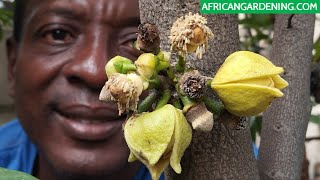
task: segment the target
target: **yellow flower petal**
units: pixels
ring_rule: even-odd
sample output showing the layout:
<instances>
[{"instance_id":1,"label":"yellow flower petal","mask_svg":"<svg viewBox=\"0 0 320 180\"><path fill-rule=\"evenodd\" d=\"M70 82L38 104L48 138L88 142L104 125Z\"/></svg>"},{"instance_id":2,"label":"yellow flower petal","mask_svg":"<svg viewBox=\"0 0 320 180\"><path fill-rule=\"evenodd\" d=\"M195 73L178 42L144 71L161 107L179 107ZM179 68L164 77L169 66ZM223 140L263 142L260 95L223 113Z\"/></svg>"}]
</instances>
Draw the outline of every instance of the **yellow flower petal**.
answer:
<instances>
[{"instance_id":1,"label":"yellow flower petal","mask_svg":"<svg viewBox=\"0 0 320 180\"><path fill-rule=\"evenodd\" d=\"M134 162L134 161L138 160L136 156L135 156L131 150L130 149L130 153L128 158L128 162Z\"/></svg>"},{"instance_id":2,"label":"yellow flower petal","mask_svg":"<svg viewBox=\"0 0 320 180\"><path fill-rule=\"evenodd\" d=\"M232 84L234 83L249 84L259 85L269 87L274 87L274 83L273 78L269 77L261 77L259 78L249 79L238 81L233 82Z\"/></svg>"},{"instance_id":3,"label":"yellow flower petal","mask_svg":"<svg viewBox=\"0 0 320 180\"><path fill-rule=\"evenodd\" d=\"M156 62L155 55L151 53L142 53L134 63L137 67L137 72L143 77L147 79L150 79L154 73L155 71L156 66Z\"/></svg>"},{"instance_id":4,"label":"yellow flower petal","mask_svg":"<svg viewBox=\"0 0 320 180\"><path fill-rule=\"evenodd\" d=\"M169 164L169 157L165 158L161 158L158 162L158 163L153 166L147 166L148 169L150 173L153 180L158 180L162 173L166 168Z\"/></svg>"},{"instance_id":5,"label":"yellow flower petal","mask_svg":"<svg viewBox=\"0 0 320 180\"><path fill-rule=\"evenodd\" d=\"M234 83L235 84L213 85L212 87L218 95L223 102L227 110L231 113L238 116L251 116L256 115L264 111L276 97L282 97L283 93L276 88L268 87L259 85Z\"/></svg>"},{"instance_id":6,"label":"yellow flower petal","mask_svg":"<svg viewBox=\"0 0 320 180\"><path fill-rule=\"evenodd\" d=\"M192 136L192 130L190 126L187 122L183 114L180 110L176 109L175 108L176 111L175 116L176 114L174 137L174 143L170 160L170 164L176 173L180 174L181 172L181 167L180 162L184 152L187 148L191 142Z\"/></svg>"},{"instance_id":7,"label":"yellow flower petal","mask_svg":"<svg viewBox=\"0 0 320 180\"><path fill-rule=\"evenodd\" d=\"M180 162L184 152L191 142L192 134L192 130L189 124L186 120L181 110L177 109L173 106L167 104L161 108L150 113L145 113L131 117L126 123L124 127L124 132L125 138L130 150L130 154L128 159L129 163L137 159L146 165L150 172L152 177L154 180L158 179L161 174L169 164L170 164L176 173L182 173Z\"/></svg>"},{"instance_id":8,"label":"yellow flower petal","mask_svg":"<svg viewBox=\"0 0 320 180\"><path fill-rule=\"evenodd\" d=\"M280 90L288 86L289 85L287 81L286 81L278 75L274 75L273 77L272 75L273 82L274 80L275 86L273 87L280 89Z\"/></svg>"},{"instance_id":9,"label":"yellow flower petal","mask_svg":"<svg viewBox=\"0 0 320 180\"><path fill-rule=\"evenodd\" d=\"M152 166L156 164L166 150L174 131L174 125L175 113L167 113L170 112L174 112L171 106L164 106L164 107L150 113L145 113L131 117L126 123L124 127L124 135L127 143L129 147L133 153L140 161L143 160L148 164Z\"/></svg>"},{"instance_id":10,"label":"yellow flower petal","mask_svg":"<svg viewBox=\"0 0 320 180\"><path fill-rule=\"evenodd\" d=\"M225 61L216 74L214 78L212 83L216 85L222 84L249 79L251 79L273 75L276 75L284 71L282 67L277 67L271 63L268 59L258 54L247 51L237 51L229 56Z\"/></svg>"}]
</instances>

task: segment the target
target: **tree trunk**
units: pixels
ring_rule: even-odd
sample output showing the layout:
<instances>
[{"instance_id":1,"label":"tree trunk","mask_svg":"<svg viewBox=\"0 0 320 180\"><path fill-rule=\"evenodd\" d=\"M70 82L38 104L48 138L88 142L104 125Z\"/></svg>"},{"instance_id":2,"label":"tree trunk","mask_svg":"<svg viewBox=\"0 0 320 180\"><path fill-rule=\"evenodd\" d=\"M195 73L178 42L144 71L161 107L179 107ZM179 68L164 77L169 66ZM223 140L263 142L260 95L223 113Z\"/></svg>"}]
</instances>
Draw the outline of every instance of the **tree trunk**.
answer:
<instances>
[{"instance_id":1,"label":"tree trunk","mask_svg":"<svg viewBox=\"0 0 320 180\"><path fill-rule=\"evenodd\" d=\"M252 145L249 128L248 126L241 130L236 130L235 126L240 119L231 115L226 115L219 120L215 122L213 131L209 133L193 132L193 137L192 142L185 154L182 161L182 175L175 174L172 169L168 168L166 172L166 179L195 179L199 180L220 179L259 179L256 165L253 154ZM209 43L209 50L204 56L203 60L196 60L192 58L192 65L196 67L202 74L209 76L213 76L227 56L239 49L239 40L237 15L212 15L206 16L208 19L208 23L215 36L214 40ZM156 23L161 33L161 47L165 50L170 50L168 36L173 22L179 17L191 12L195 13L199 11L199 1L189 0L139 0L141 22Z\"/></svg>"},{"instance_id":2,"label":"tree trunk","mask_svg":"<svg viewBox=\"0 0 320 180\"><path fill-rule=\"evenodd\" d=\"M311 108L310 99L310 67L312 55L313 34L315 18L315 15L276 15L275 29L273 41L272 60L275 65L284 67L285 71L283 77L288 81L289 85L284 91L284 97L273 102L271 107L264 113L263 118L261 141L259 155L258 165L261 179L300 179L302 166L304 155L304 141Z\"/></svg>"}]
</instances>

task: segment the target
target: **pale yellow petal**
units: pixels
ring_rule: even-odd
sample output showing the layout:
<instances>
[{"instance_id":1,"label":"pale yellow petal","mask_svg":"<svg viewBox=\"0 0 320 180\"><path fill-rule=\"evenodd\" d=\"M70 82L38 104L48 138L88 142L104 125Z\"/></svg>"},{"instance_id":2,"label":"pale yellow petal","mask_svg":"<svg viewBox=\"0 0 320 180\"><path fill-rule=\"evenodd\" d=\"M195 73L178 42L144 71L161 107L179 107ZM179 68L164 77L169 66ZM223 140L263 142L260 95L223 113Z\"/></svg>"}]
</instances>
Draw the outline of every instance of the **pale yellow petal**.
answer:
<instances>
[{"instance_id":1,"label":"pale yellow petal","mask_svg":"<svg viewBox=\"0 0 320 180\"><path fill-rule=\"evenodd\" d=\"M142 53L134 63L137 67L137 72L143 77L149 80L154 73L156 65L156 62L155 55L151 53Z\"/></svg>"},{"instance_id":2,"label":"pale yellow petal","mask_svg":"<svg viewBox=\"0 0 320 180\"><path fill-rule=\"evenodd\" d=\"M131 150L128 158L128 162L133 162L137 160L137 158L133 153Z\"/></svg>"},{"instance_id":3,"label":"pale yellow petal","mask_svg":"<svg viewBox=\"0 0 320 180\"><path fill-rule=\"evenodd\" d=\"M269 77L263 77L251 79L249 79L233 82L232 84L236 83L247 84L259 85L269 87L274 87L274 83L273 78L272 78L268 76Z\"/></svg>"},{"instance_id":4,"label":"pale yellow petal","mask_svg":"<svg viewBox=\"0 0 320 180\"><path fill-rule=\"evenodd\" d=\"M147 166L148 169L150 173L153 180L158 180L161 175L165 169L166 169L169 164L169 158L164 159L162 158L153 166Z\"/></svg>"},{"instance_id":5,"label":"pale yellow petal","mask_svg":"<svg viewBox=\"0 0 320 180\"><path fill-rule=\"evenodd\" d=\"M124 127L124 133L125 139L129 147L137 158L144 161L151 166L157 163L160 158L167 148L173 134L174 128L175 109L172 105L167 105L159 109L150 113L144 113L140 115L136 115L129 118Z\"/></svg>"},{"instance_id":6,"label":"pale yellow petal","mask_svg":"<svg viewBox=\"0 0 320 180\"><path fill-rule=\"evenodd\" d=\"M277 88L281 90L282 89L288 86L289 85L287 81L282 78L278 75L274 75L273 77L272 75L272 78L275 84L275 88Z\"/></svg>"},{"instance_id":7,"label":"pale yellow petal","mask_svg":"<svg viewBox=\"0 0 320 180\"><path fill-rule=\"evenodd\" d=\"M274 99L283 96L282 92L276 88L262 86L258 85L248 84L240 84L236 83L234 84L214 85L213 88L223 102L227 110L231 113L238 116L251 116L256 115L266 110L271 103Z\"/></svg>"},{"instance_id":8,"label":"pale yellow petal","mask_svg":"<svg viewBox=\"0 0 320 180\"><path fill-rule=\"evenodd\" d=\"M176 173L180 174L181 172L181 167L180 162L183 155L185 151L191 142L192 136L192 130L189 124L186 120L183 114L180 110L176 109L175 127L174 134L174 139L175 139L170 160L170 164Z\"/></svg>"},{"instance_id":9,"label":"pale yellow petal","mask_svg":"<svg viewBox=\"0 0 320 180\"><path fill-rule=\"evenodd\" d=\"M268 59L258 54L252 52L246 51L237 51L229 56L225 61L216 74L214 78L212 83L216 85L221 84L250 79L261 77L264 77L272 75L276 75L284 71L282 67L277 67L271 63Z\"/></svg>"}]
</instances>

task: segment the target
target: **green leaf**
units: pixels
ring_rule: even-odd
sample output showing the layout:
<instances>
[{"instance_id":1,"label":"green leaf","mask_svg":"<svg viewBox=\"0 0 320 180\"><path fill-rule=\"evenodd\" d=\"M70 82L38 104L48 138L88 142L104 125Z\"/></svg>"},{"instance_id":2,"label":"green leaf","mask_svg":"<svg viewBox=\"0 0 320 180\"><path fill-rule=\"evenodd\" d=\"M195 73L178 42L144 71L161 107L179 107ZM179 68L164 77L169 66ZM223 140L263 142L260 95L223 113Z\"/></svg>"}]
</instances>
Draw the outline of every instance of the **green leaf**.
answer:
<instances>
[{"instance_id":1,"label":"green leaf","mask_svg":"<svg viewBox=\"0 0 320 180\"><path fill-rule=\"evenodd\" d=\"M5 168L0 168L0 174L1 180L40 180L30 175L19 171L4 169Z\"/></svg>"},{"instance_id":2,"label":"green leaf","mask_svg":"<svg viewBox=\"0 0 320 180\"><path fill-rule=\"evenodd\" d=\"M314 51L315 53L313 57L313 62L318 63L320 63L320 36L315 43L314 46Z\"/></svg>"},{"instance_id":3,"label":"green leaf","mask_svg":"<svg viewBox=\"0 0 320 180\"><path fill-rule=\"evenodd\" d=\"M320 124L320 116L318 115L319 116L313 115L311 115L310 118L310 122L311 122L315 123Z\"/></svg>"}]
</instances>

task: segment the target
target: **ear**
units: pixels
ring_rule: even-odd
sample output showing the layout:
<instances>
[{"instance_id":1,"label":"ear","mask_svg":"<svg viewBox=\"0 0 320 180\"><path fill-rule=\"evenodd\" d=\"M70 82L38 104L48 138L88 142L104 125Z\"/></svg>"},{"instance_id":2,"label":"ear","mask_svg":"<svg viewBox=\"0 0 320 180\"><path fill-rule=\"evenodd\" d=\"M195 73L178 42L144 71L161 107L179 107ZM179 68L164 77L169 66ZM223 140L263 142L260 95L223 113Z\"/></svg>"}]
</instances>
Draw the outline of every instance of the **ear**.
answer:
<instances>
[{"instance_id":1,"label":"ear","mask_svg":"<svg viewBox=\"0 0 320 180\"><path fill-rule=\"evenodd\" d=\"M15 96L15 89L16 75L15 77L16 72L16 68L17 50L17 43L12 37L8 39L7 39L6 43L7 57L8 62L7 67L7 69L9 93L10 96L13 97Z\"/></svg>"}]
</instances>

